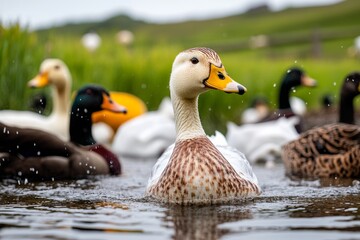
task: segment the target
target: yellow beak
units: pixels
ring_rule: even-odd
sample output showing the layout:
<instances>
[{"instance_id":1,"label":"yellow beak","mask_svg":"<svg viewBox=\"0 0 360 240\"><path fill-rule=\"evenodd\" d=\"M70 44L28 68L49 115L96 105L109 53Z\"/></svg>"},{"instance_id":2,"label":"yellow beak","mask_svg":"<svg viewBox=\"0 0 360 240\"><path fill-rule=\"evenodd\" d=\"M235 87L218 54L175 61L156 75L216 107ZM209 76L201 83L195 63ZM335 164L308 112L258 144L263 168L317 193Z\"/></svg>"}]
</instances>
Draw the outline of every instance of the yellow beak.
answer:
<instances>
[{"instance_id":1,"label":"yellow beak","mask_svg":"<svg viewBox=\"0 0 360 240\"><path fill-rule=\"evenodd\" d=\"M210 64L210 74L208 78L203 81L204 85L210 88L211 88L223 91L227 93L237 93L241 95L245 93L247 90L244 86L231 79L226 72L224 67L218 67L212 64Z\"/></svg>"},{"instance_id":2,"label":"yellow beak","mask_svg":"<svg viewBox=\"0 0 360 240\"><path fill-rule=\"evenodd\" d=\"M28 82L28 86L34 88L38 88L47 86L49 84L48 73L46 72L45 72L38 74L36 77Z\"/></svg>"}]
</instances>

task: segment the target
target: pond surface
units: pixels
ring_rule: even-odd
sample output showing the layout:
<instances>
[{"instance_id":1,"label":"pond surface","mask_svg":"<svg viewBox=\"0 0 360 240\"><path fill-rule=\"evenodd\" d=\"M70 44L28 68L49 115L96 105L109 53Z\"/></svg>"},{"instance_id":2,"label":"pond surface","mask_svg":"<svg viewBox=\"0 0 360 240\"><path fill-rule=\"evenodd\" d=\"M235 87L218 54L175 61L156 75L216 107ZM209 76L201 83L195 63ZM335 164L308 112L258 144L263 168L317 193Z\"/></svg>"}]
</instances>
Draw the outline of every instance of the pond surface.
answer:
<instances>
[{"instance_id":1,"label":"pond surface","mask_svg":"<svg viewBox=\"0 0 360 240\"><path fill-rule=\"evenodd\" d=\"M261 239L292 239L330 239L360 239L360 182L356 180L352 181L291 181L284 176L284 170L281 163L270 169L254 165L254 170L261 184L263 192L260 197L235 204L203 207L184 207L157 203L143 197L148 177L154 160L145 161L122 159L124 174L120 177L104 177L82 180L62 182L30 183L20 183L13 180L2 180L0 187L0 239L82 239L86 240L101 239Z\"/></svg>"}]
</instances>

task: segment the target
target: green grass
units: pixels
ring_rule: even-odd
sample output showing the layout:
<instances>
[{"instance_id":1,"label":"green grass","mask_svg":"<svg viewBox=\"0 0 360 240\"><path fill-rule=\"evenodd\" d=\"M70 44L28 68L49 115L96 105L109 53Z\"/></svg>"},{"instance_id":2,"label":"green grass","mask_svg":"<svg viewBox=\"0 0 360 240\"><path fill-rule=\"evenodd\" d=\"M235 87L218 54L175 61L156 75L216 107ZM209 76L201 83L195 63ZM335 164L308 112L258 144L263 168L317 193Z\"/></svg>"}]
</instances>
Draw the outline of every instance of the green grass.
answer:
<instances>
[{"instance_id":1,"label":"green grass","mask_svg":"<svg viewBox=\"0 0 360 240\"><path fill-rule=\"evenodd\" d=\"M172 63L177 53L189 47L200 46L211 46L218 52L229 74L236 80L247 87L248 91L244 96L224 94L218 91L209 91L201 96L199 102L200 113L205 130L210 134L216 129L225 132L226 121L238 122L242 111L246 108L254 97L260 95L267 97L276 109L279 82L285 71L295 65L304 68L309 75L318 80L318 87L311 89L298 89L293 95L304 98L309 108L319 108L320 98L325 94L333 94L338 101L339 88L346 73L359 69L359 59L349 56L348 51L353 45L353 37L358 33L353 26L360 26L358 13L344 20L346 14L351 14L360 9L359 1L349 0L337 6L289 10L276 13L248 14L213 20L160 25L136 23L133 27L137 41L129 48L116 44L113 27L102 31L102 45L93 53L88 52L80 43L81 26L76 27L77 31L68 31L64 28L32 33L15 25L8 28L0 28L0 109L28 109L29 98L36 90L26 88L27 81L37 74L41 62L49 57L62 59L68 66L73 76L73 91L88 83L98 83L110 90L130 92L142 98L150 110L156 110L163 97L169 96L168 84ZM248 43L250 36L259 34L269 34L271 45L265 48L251 49ZM311 36L315 28L321 33L320 56L315 57L312 48ZM305 10L308 15L300 18ZM45 90L49 95L49 89Z\"/></svg>"}]
</instances>

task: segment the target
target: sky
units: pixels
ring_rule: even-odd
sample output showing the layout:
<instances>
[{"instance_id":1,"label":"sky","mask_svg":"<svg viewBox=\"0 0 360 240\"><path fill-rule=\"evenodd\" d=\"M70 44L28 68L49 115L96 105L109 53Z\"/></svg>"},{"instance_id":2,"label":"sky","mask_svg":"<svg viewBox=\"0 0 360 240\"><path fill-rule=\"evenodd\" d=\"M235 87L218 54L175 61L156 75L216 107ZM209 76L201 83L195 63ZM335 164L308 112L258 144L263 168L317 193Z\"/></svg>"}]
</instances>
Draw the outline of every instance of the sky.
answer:
<instances>
[{"instance_id":1,"label":"sky","mask_svg":"<svg viewBox=\"0 0 360 240\"><path fill-rule=\"evenodd\" d=\"M22 25L34 29L59 25L70 22L93 21L102 20L120 13L126 14L134 18L151 22L161 23L182 21L192 19L203 19L216 17L220 17L243 12L252 7L263 3L267 3L271 10L277 11L289 7L331 4L342 0L221 0L182 0L178 1L164 0L63 0L59 1L47 0L0 0L0 21L7 26L9 23L18 22Z\"/></svg>"}]
</instances>

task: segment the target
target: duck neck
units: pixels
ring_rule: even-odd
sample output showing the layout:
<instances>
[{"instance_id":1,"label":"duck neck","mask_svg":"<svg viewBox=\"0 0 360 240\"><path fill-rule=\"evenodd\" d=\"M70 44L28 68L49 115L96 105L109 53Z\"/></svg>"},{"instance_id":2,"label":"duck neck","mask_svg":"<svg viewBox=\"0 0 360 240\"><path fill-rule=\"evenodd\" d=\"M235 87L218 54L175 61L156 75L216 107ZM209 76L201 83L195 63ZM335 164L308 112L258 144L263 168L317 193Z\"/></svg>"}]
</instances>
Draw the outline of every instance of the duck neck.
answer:
<instances>
[{"instance_id":1,"label":"duck neck","mask_svg":"<svg viewBox=\"0 0 360 240\"><path fill-rule=\"evenodd\" d=\"M53 101L53 110L51 114L53 116L55 115L68 116L69 112L70 100L70 88L69 86L65 86L63 87L56 87L52 89Z\"/></svg>"},{"instance_id":2,"label":"duck neck","mask_svg":"<svg viewBox=\"0 0 360 240\"><path fill-rule=\"evenodd\" d=\"M171 96L174 112L176 128L177 138L176 136L176 141L183 140L205 135L200 119L198 109L198 97L188 99L180 98L175 94L171 94Z\"/></svg>"},{"instance_id":3,"label":"duck neck","mask_svg":"<svg viewBox=\"0 0 360 240\"><path fill-rule=\"evenodd\" d=\"M279 99L279 109L289 109L291 108L290 103L290 92L292 87L289 85L285 83L283 83L280 88Z\"/></svg>"},{"instance_id":4,"label":"duck neck","mask_svg":"<svg viewBox=\"0 0 360 240\"><path fill-rule=\"evenodd\" d=\"M339 122L344 123L350 124L354 124L355 123L354 118L354 106L353 101L354 97L347 94L342 93L341 96L339 111Z\"/></svg>"},{"instance_id":5,"label":"duck neck","mask_svg":"<svg viewBox=\"0 0 360 240\"><path fill-rule=\"evenodd\" d=\"M84 111L84 109L79 108L75 107L73 107L71 111L70 124L70 138L71 142L82 145L92 145L96 143L96 142L93 137L92 132L92 124L91 113Z\"/></svg>"}]
</instances>

